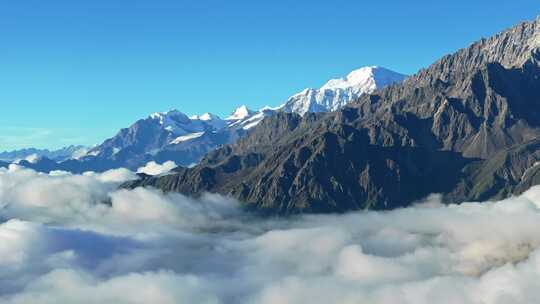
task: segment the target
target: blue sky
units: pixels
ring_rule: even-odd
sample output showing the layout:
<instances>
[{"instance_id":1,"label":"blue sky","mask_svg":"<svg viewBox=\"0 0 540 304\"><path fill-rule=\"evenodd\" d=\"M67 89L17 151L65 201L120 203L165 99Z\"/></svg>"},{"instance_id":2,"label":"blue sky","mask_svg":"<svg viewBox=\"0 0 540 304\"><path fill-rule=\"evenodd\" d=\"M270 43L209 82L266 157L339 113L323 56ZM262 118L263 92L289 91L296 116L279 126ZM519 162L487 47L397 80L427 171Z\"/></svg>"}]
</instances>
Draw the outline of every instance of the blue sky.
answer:
<instances>
[{"instance_id":1,"label":"blue sky","mask_svg":"<svg viewBox=\"0 0 540 304\"><path fill-rule=\"evenodd\" d=\"M306 87L317 87L330 78L343 75L356 68L367 65L379 65L404 73L411 74L442 56L524 20L533 19L540 11L539 0L370 1L299 1L151 0L102 0L84 1L62 0L0 0L0 105L3 111L0 117L0 151L31 146L53 148L71 144L96 144L151 112L176 108L190 115L208 111L224 116L238 105L245 104L255 109L265 105L278 105L292 94Z\"/></svg>"}]
</instances>

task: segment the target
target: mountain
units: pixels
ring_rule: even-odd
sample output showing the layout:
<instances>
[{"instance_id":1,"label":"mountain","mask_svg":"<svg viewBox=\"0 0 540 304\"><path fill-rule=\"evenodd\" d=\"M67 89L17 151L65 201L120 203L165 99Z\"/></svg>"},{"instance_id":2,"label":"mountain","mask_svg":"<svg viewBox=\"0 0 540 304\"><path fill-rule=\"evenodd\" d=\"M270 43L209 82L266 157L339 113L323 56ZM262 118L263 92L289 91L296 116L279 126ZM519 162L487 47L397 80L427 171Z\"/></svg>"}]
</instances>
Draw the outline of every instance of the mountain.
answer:
<instances>
[{"instance_id":1,"label":"mountain","mask_svg":"<svg viewBox=\"0 0 540 304\"><path fill-rule=\"evenodd\" d=\"M232 112L228 118L224 119L209 113L189 117L185 114L177 110L154 113L143 119L138 120L128 128L122 129L113 137L90 149L78 157L57 162L47 157L42 157L19 161L20 165L44 172L55 170L63 170L78 173L89 171L102 171L122 167L135 170L150 161L162 162L173 161L182 166L189 166L198 162L208 152L222 145L233 142L266 117L274 113L275 109L266 107L258 111L249 110L246 106L241 106Z\"/></svg>"},{"instance_id":2,"label":"mountain","mask_svg":"<svg viewBox=\"0 0 540 304\"><path fill-rule=\"evenodd\" d=\"M331 80L318 89L314 89L308 88L303 91L292 96L286 101L282 107L282 111L304 115L309 112L322 112L335 111L364 94L370 94L377 90L392 84L402 82L407 76L381 67L372 66L361 68L350 73L346 77Z\"/></svg>"},{"instance_id":3,"label":"mountain","mask_svg":"<svg viewBox=\"0 0 540 304\"><path fill-rule=\"evenodd\" d=\"M441 193L445 202L461 202L467 200L486 199L520 193L530 186L540 182L540 157L538 140L540 136L540 18L535 21L522 23L490 38L484 39L443 58L399 84L393 84L374 93L362 95L355 101L335 112L315 114L280 113L267 118L234 145L228 145L210 153L194 168L179 168L175 174L162 177L149 177L127 183L125 187L153 186L166 191L175 191L190 195L198 195L205 192L215 192L234 197L245 203L245 207L266 213L277 214L336 212L361 209L389 209L407 206L431 193Z\"/></svg>"},{"instance_id":4,"label":"mountain","mask_svg":"<svg viewBox=\"0 0 540 304\"><path fill-rule=\"evenodd\" d=\"M73 145L56 150L41 149L31 148L9 151L0 152L0 160L6 162L12 162L24 159L31 158L36 158L45 157L57 161L63 161L68 159L75 158L85 153L88 148L80 145Z\"/></svg>"},{"instance_id":5,"label":"mountain","mask_svg":"<svg viewBox=\"0 0 540 304\"><path fill-rule=\"evenodd\" d=\"M158 155L166 146L174 147L185 146L186 142L205 139L210 136L212 140L219 140L215 134L222 130L226 127L227 122L214 115L208 113L198 116L189 117L183 113L176 110L160 113L154 113L147 117L136 122L128 128L122 129L114 136L88 152L88 156L104 159L108 159L126 163L127 168L133 168L129 162L138 163L138 158ZM191 161L189 156L185 158L187 162Z\"/></svg>"},{"instance_id":6,"label":"mountain","mask_svg":"<svg viewBox=\"0 0 540 304\"><path fill-rule=\"evenodd\" d=\"M352 72L344 78L331 80L318 90L307 89L303 92L314 92L307 95L303 93L296 94L280 107L265 107L257 111L250 110L244 105L236 109L225 119L209 113L189 117L178 110L152 114L148 117L137 121L128 128L122 129L113 137L73 159L62 159L55 165L56 159L42 154L38 159L20 162L20 164L39 171L64 170L77 173L88 171L102 171L114 168L124 167L134 170L151 161L161 162L173 161L182 166L191 166L199 162L205 154L223 145L233 143L258 124L265 118L279 112L294 112L303 115L307 112L318 112L335 110L366 92L372 92L376 89L404 79L403 75L378 67L366 67Z\"/></svg>"},{"instance_id":7,"label":"mountain","mask_svg":"<svg viewBox=\"0 0 540 304\"><path fill-rule=\"evenodd\" d=\"M111 166L135 169L149 161L165 162L171 160L182 166L189 166L200 161L201 157L209 151L225 144L233 142L244 134L265 117L272 114L272 110L265 108L258 111L249 110L246 106L242 106L232 112L228 118L224 119L209 113L189 117L176 110L160 113L151 114L148 118L139 120L127 129L123 129L115 136L89 151L88 155L80 160L84 162L92 162L101 161L105 163L110 162Z\"/></svg>"}]
</instances>

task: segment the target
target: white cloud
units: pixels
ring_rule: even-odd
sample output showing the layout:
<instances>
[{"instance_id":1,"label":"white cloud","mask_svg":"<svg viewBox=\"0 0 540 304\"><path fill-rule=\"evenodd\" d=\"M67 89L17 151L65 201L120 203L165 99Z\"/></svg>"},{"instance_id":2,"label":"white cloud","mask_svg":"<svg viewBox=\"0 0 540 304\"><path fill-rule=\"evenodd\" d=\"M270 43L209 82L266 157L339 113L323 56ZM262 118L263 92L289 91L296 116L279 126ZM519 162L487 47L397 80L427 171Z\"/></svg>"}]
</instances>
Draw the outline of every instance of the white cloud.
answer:
<instances>
[{"instance_id":1,"label":"white cloud","mask_svg":"<svg viewBox=\"0 0 540 304\"><path fill-rule=\"evenodd\" d=\"M540 219L540 187L533 188L521 196L502 201L444 206L435 195L415 207L387 212L361 212L338 215L301 216L288 219L260 218L243 213L233 200L216 195L206 195L198 199L191 199L179 194L165 194L153 189L117 190L118 183L133 177L133 173L123 170L99 174L74 175L60 172L48 175L13 166L0 172L0 217L5 220L0 226L0 302L5 303L316 303L463 303L468 304L535 303L540 294L540 235L537 230Z\"/></svg>"},{"instance_id":2,"label":"white cloud","mask_svg":"<svg viewBox=\"0 0 540 304\"><path fill-rule=\"evenodd\" d=\"M121 168L117 169L110 170L100 173L86 172L82 175L96 178L99 181L105 183L121 183L130 180L137 179L136 175L132 172L126 169Z\"/></svg>"},{"instance_id":3,"label":"white cloud","mask_svg":"<svg viewBox=\"0 0 540 304\"><path fill-rule=\"evenodd\" d=\"M89 173L84 175L73 175L62 172L54 172L50 174L43 174L11 164L8 169L0 169L0 206L3 206L2 215L12 218L25 218L29 216L40 218L40 221L57 221L63 218L67 219L79 216L88 217L90 213L100 213L106 207L102 203L107 201L109 197L109 192L117 188L120 182L134 178L134 174L124 169L113 170L100 174Z\"/></svg>"},{"instance_id":4,"label":"white cloud","mask_svg":"<svg viewBox=\"0 0 540 304\"><path fill-rule=\"evenodd\" d=\"M143 304L150 303L161 303L165 304L182 303L193 303L210 304L219 303L218 299L205 289L205 282L194 276L188 275L184 276L165 271L145 273L134 273L103 280L99 280L86 274L73 270L62 269L53 271L34 281L27 286L23 292L7 299L6 304L14 304L39 303L43 304L70 303L88 304L99 303L139 303Z\"/></svg>"},{"instance_id":5,"label":"white cloud","mask_svg":"<svg viewBox=\"0 0 540 304\"><path fill-rule=\"evenodd\" d=\"M159 164L153 161L150 161L143 167L138 168L137 173L144 173L150 175L158 175L170 172L173 169L177 167L176 163L172 161L167 161L162 164Z\"/></svg>"}]
</instances>

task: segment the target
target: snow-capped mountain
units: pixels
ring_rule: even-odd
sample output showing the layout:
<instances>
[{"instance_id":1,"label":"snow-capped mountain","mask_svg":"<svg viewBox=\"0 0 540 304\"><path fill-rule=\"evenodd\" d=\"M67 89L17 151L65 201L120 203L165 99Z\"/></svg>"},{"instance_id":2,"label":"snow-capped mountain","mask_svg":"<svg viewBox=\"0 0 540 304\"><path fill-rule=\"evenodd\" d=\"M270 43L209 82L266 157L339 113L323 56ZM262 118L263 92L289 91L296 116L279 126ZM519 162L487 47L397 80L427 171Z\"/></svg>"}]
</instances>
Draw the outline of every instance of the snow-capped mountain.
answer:
<instances>
[{"instance_id":1,"label":"snow-capped mountain","mask_svg":"<svg viewBox=\"0 0 540 304\"><path fill-rule=\"evenodd\" d=\"M168 161L174 161L177 165L189 166L197 162L208 152L222 145L234 142L267 116L272 115L277 109L266 107L258 111L253 111L244 106L235 109L225 120L211 113L189 116L177 110L172 110L165 112L157 112L137 121L129 127L122 129L113 137L90 149L82 156L56 163L46 158L21 160L20 164L30 167L40 171L63 170L74 172L95 171L101 171L119 167L123 167L135 170L150 161L162 163Z\"/></svg>"},{"instance_id":2,"label":"snow-capped mountain","mask_svg":"<svg viewBox=\"0 0 540 304\"><path fill-rule=\"evenodd\" d=\"M351 101L356 99L363 94L372 93L378 89L394 83L403 81L408 76L380 67L372 66L370 67L364 67L349 73L346 77L328 80L328 82L318 89L308 88L290 97L281 107L283 111L296 113L303 115L308 112L318 112L335 111Z\"/></svg>"},{"instance_id":3,"label":"snow-capped mountain","mask_svg":"<svg viewBox=\"0 0 540 304\"><path fill-rule=\"evenodd\" d=\"M226 125L224 121L217 116L209 113L205 113L201 115L194 115L190 117L183 113L177 110L171 110L167 112L154 113L149 116L148 120L158 123L162 128L177 135L183 135L195 132L213 129L221 129Z\"/></svg>"},{"instance_id":4,"label":"snow-capped mountain","mask_svg":"<svg viewBox=\"0 0 540 304\"><path fill-rule=\"evenodd\" d=\"M244 105L233 111L229 117L223 119L216 115L209 113L189 116L177 110L153 113L146 118L138 121L128 128L122 130L114 137L106 141L88 152L89 156L111 157L127 149L132 152L154 154L158 153L165 148L170 149L174 148L166 146L185 145L189 142L196 141L200 141L212 136L219 136L223 137L224 133L230 133L231 131L242 132L254 126L265 117L272 114L275 109L266 107L258 111L251 111Z\"/></svg>"},{"instance_id":5,"label":"snow-capped mountain","mask_svg":"<svg viewBox=\"0 0 540 304\"><path fill-rule=\"evenodd\" d=\"M230 128L240 129L244 130L248 130L254 127L266 117L273 115L277 111L279 110L279 107L274 107L276 108L266 106L257 111L252 111L248 109L244 106L243 106L234 111L228 119ZM249 113L246 115L238 116L234 116L235 112L236 114L238 110L243 108L244 113ZM238 117L242 117L239 120Z\"/></svg>"},{"instance_id":6,"label":"snow-capped mountain","mask_svg":"<svg viewBox=\"0 0 540 304\"><path fill-rule=\"evenodd\" d=\"M229 121L238 121L243 120L255 114L255 112L249 109L248 109L246 105L242 105L233 111L227 119Z\"/></svg>"},{"instance_id":7,"label":"snow-capped mountain","mask_svg":"<svg viewBox=\"0 0 540 304\"><path fill-rule=\"evenodd\" d=\"M88 154L95 156L110 156L118 154L125 149L129 149L133 152L142 153L152 153L173 142L178 138L206 132L216 132L226 127L227 123L215 115L208 113L189 117L185 114L177 110L171 110L166 112L158 112L151 114L146 118L138 121L128 128L121 130L117 135L91 150Z\"/></svg>"}]
</instances>

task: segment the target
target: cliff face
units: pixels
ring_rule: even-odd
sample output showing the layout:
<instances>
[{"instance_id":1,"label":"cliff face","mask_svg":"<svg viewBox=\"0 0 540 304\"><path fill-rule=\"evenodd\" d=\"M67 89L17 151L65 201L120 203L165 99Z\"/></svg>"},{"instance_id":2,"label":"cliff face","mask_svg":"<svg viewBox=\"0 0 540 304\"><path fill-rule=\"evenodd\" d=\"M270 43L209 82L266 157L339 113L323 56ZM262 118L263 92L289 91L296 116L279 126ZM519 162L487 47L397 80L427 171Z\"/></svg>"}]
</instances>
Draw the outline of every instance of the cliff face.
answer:
<instances>
[{"instance_id":1,"label":"cliff face","mask_svg":"<svg viewBox=\"0 0 540 304\"><path fill-rule=\"evenodd\" d=\"M362 107L366 118L370 117L374 120L384 119L396 113L408 113L431 123L433 135L442 150L462 152L464 156L486 158L502 148L530 140L539 135L538 130L540 119L538 66L540 61L540 18L533 22L522 23L489 39L484 39L439 60L432 65L409 78L401 85L390 87L373 96L361 98L357 106Z\"/></svg>"},{"instance_id":2,"label":"cliff face","mask_svg":"<svg viewBox=\"0 0 540 304\"><path fill-rule=\"evenodd\" d=\"M143 179L124 185L128 187L148 186L195 195L205 191L216 192L236 197L248 206L264 212L283 214L302 212L339 212L356 209L387 209L404 206L431 193L443 193L448 201L456 202L472 199L483 199L518 192L539 181L535 163L540 161L537 141L540 136L540 20L521 24L489 39L484 39L440 60L400 84L388 87L372 95L365 96L336 112L302 117L283 113L267 119L236 144L222 148L206 156L200 165L190 169L181 168L175 175Z\"/></svg>"},{"instance_id":3,"label":"cliff face","mask_svg":"<svg viewBox=\"0 0 540 304\"><path fill-rule=\"evenodd\" d=\"M523 67L507 69L497 62L487 64L462 78L456 79L451 82L436 81L425 86L417 86L412 89L398 88L382 92L376 95L361 99L354 107L360 107L367 127L383 123L390 124L395 123L395 116L405 116L414 117L430 127L430 130L422 130L429 138L415 139L410 145L431 145L437 149L460 152L466 157L488 158L500 149L532 139L539 135L540 118L538 66L528 61ZM404 125L409 134L420 132L420 127ZM373 136L372 144L384 144L384 140ZM398 89L401 94L395 94Z\"/></svg>"}]
</instances>

